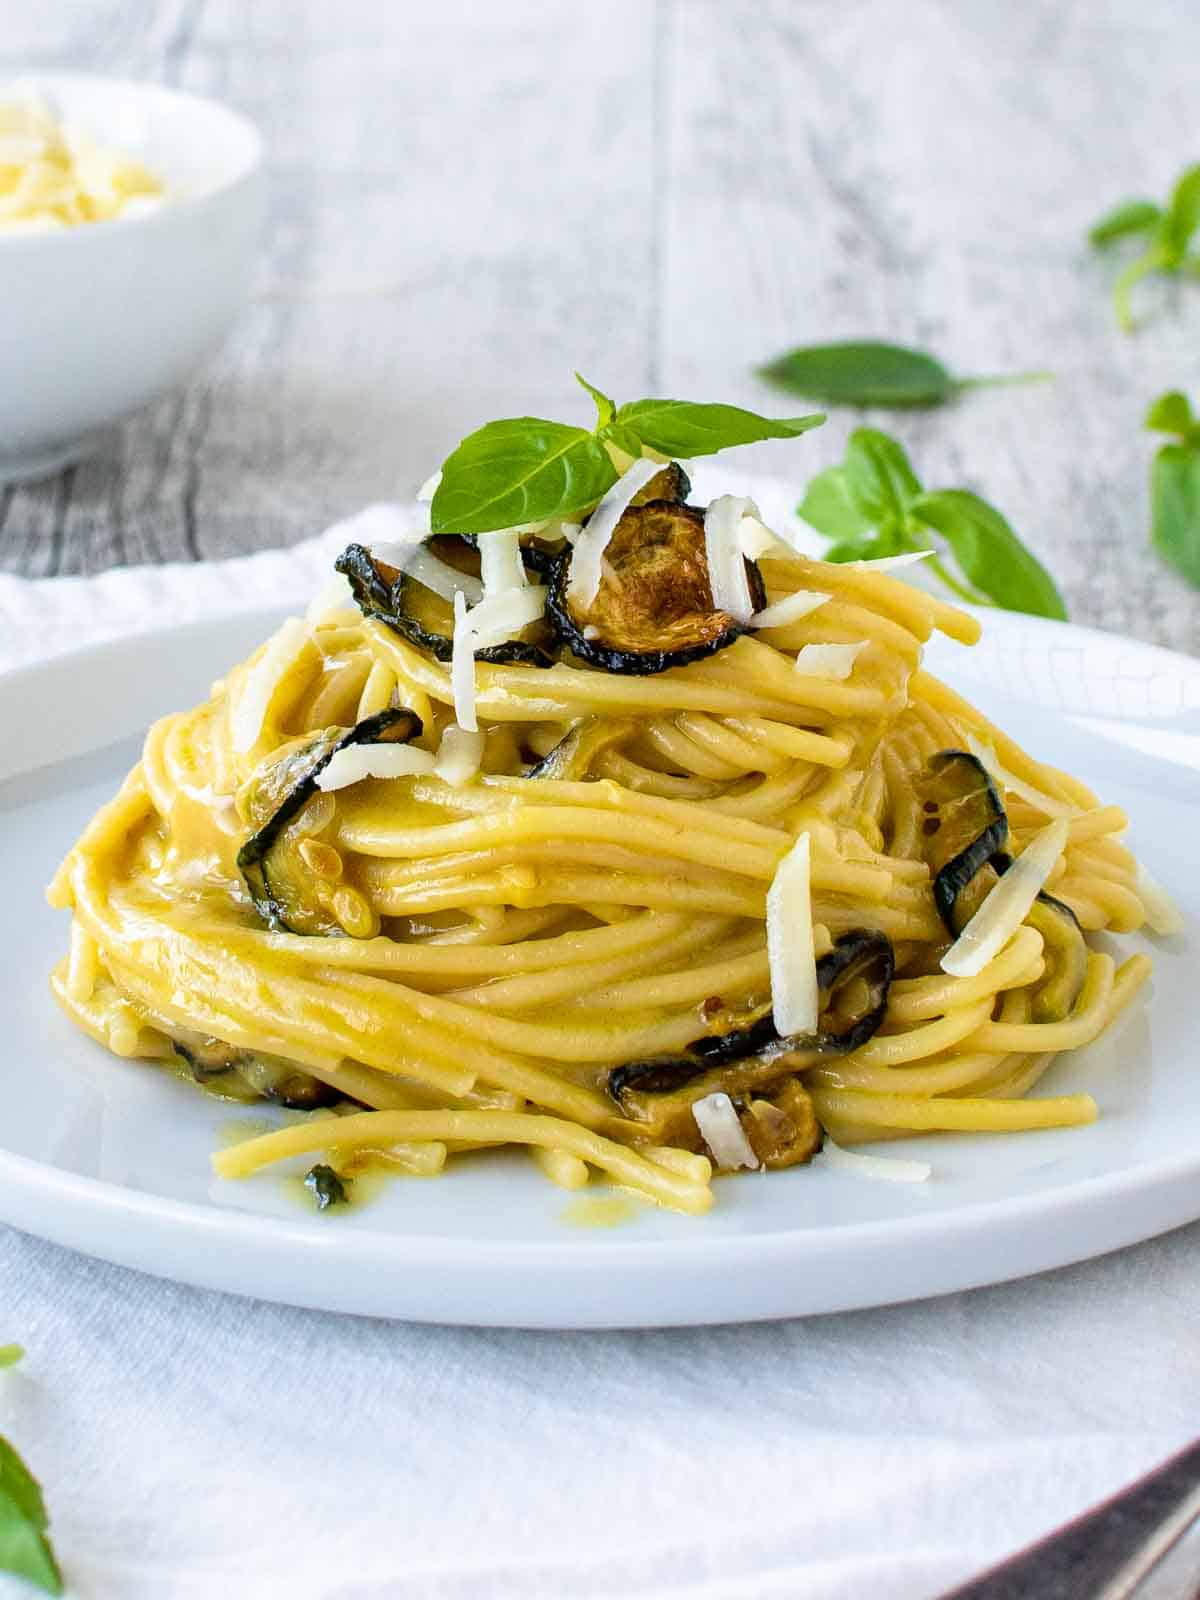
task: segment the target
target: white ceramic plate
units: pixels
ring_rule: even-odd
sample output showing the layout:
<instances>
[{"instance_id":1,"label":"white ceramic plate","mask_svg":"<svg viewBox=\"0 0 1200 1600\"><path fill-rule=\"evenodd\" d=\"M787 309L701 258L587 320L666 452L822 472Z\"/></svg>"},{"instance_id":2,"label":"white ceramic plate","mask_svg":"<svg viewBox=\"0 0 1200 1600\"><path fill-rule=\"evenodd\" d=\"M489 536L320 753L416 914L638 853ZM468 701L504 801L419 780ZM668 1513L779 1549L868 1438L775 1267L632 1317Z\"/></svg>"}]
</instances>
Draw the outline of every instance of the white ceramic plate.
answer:
<instances>
[{"instance_id":1,"label":"white ceramic plate","mask_svg":"<svg viewBox=\"0 0 1200 1600\"><path fill-rule=\"evenodd\" d=\"M0 679L0 880L5 886L0 1012L7 1022L0 1066L0 1219L110 1261L195 1284L320 1308L444 1322L569 1328L704 1323L826 1312L919 1297L1020 1276L1114 1249L1200 1217L1200 1048L1195 987L1200 895L1200 662L1082 629L991 613L981 648L931 647L928 661L1031 747L1086 777L1133 818L1133 843L1182 903L1190 933L1157 948L1154 982L1108 1039L1052 1069L1050 1092L1089 1088L1103 1109L1096 1127L1001 1137L945 1136L907 1141L902 1152L932 1160L936 1176L923 1186L883 1184L810 1168L719 1183L715 1211L699 1221L645 1208L614 1229L582 1228L565 1219L572 1202L517 1154L473 1157L440 1181L397 1179L368 1207L325 1216L306 1214L278 1175L225 1184L211 1177L208 1157L235 1111L149 1065L113 1060L63 1019L46 988L46 973L65 945L66 917L46 908L42 889L65 850L137 756L141 730L154 715L197 702L213 678L262 639L278 619L268 614L199 625L97 648Z\"/></svg>"}]
</instances>

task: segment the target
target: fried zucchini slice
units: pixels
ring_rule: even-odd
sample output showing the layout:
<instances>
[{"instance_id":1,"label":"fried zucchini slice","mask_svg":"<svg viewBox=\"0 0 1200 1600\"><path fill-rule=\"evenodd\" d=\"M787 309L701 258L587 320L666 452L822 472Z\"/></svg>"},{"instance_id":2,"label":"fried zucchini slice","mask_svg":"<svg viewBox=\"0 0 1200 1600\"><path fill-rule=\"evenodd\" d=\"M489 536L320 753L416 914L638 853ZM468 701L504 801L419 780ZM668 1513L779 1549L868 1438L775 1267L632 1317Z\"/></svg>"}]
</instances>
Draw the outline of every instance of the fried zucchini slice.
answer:
<instances>
[{"instance_id":1,"label":"fried zucchini slice","mask_svg":"<svg viewBox=\"0 0 1200 1600\"><path fill-rule=\"evenodd\" d=\"M344 929L324 903L320 882L304 862L301 845L314 838L333 822L333 806L323 821L309 809L331 798L318 795L315 781L336 752L357 744L408 743L422 733L422 719L407 709L387 709L365 719L351 729L328 728L309 741L295 745L249 782L242 805L254 831L238 852L237 863L258 913L273 929L305 935L340 934Z\"/></svg>"},{"instance_id":2,"label":"fried zucchini slice","mask_svg":"<svg viewBox=\"0 0 1200 1600\"><path fill-rule=\"evenodd\" d=\"M769 1169L777 1169L805 1163L820 1149L824 1137L811 1096L796 1079L783 1083L769 1098L749 1098L739 1113L739 1120L754 1153L761 1165Z\"/></svg>"},{"instance_id":3,"label":"fried zucchini slice","mask_svg":"<svg viewBox=\"0 0 1200 1600\"><path fill-rule=\"evenodd\" d=\"M925 857L934 875L934 900L949 933L956 937L1013 860L1002 847L1008 839L1008 824L1001 797L985 767L975 756L960 750L946 750L930 758L917 786L925 808ZM1071 1013L1087 975L1088 948L1077 918L1066 904L1043 891L1039 893L1025 921L1043 936L1047 972L1032 994L1032 1018L1039 1022L1059 1021Z\"/></svg>"},{"instance_id":4,"label":"fried zucchini slice","mask_svg":"<svg viewBox=\"0 0 1200 1600\"><path fill-rule=\"evenodd\" d=\"M931 756L913 785L924 810L923 837L925 859L933 875L933 895L939 913L949 932L956 937L998 879L991 863L1008 839L1008 821L1000 795L982 762L966 751L951 748Z\"/></svg>"},{"instance_id":5,"label":"fried zucchini slice","mask_svg":"<svg viewBox=\"0 0 1200 1600\"><path fill-rule=\"evenodd\" d=\"M448 602L411 576L372 555L364 545L352 544L338 557L334 568L348 579L356 604L365 617L379 621L441 662L450 662L453 652L453 610ZM474 653L478 662L550 666L554 660L547 647L552 632L545 622L536 622L525 630L526 637L479 649ZM479 575L479 551L464 538L442 535L427 541L431 554L468 575Z\"/></svg>"},{"instance_id":6,"label":"fried zucchini slice","mask_svg":"<svg viewBox=\"0 0 1200 1600\"><path fill-rule=\"evenodd\" d=\"M674 501L654 500L642 505L632 504L622 516L604 553L604 572L597 595L585 615L577 613L568 595L572 551L563 551L550 568L547 611L560 637L578 658L604 671L628 675L651 675L707 657L733 643L746 629L725 612L714 608L705 550L703 511ZM756 611L765 604L765 591L756 564L746 561Z\"/></svg>"},{"instance_id":7,"label":"fried zucchini slice","mask_svg":"<svg viewBox=\"0 0 1200 1600\"><path fill-rule=\"evenodd\" d=\"M171 1040L175 1053L186 1062L194 1080L218 1093L228 1092L231 1098L243 1099L246 1091L290 1109L309 1110L332 1104L342 1097L328 1085L317 1079L293 1062L270 1054L244 1050L216 1038L189 1031L175 1036Z\"/></svg>"},{"instance_id":8,"label":"fried zucchini slice","mask_svg":"<svg viewBox=\"0 0 1200 1600\"><path fill-rule=\"evenodd\" d=\"M528 773L529 778L580 781L586 778L594 761L606 750L630 737L637 731L638 723L631 718L586 717L574 726Z\"/></svg>"},{"instance_id":9,"label":"fried zucchini slice","mask_svg":"<svg viewBox=\"0 0 1200 1600\"><path fill-rule=\"evenodd\" d=\"M610 1070L605 1087L627 1118L650 1125L655 1138L665 1143L693 1137L695 1130L690 1108L699 1099L718 1090L736 1098L783 1083L829 1056L845 1054L868 1041L882 1024L895 967L891 940L876 930L852 930L840 936L830 951L816 963L822 1005L817 1030L813 1035L780 1036L769 1010L739 1029L694 1040L680 1056L652 1058L623 1064Z\"/></svg>"}]
</instances>

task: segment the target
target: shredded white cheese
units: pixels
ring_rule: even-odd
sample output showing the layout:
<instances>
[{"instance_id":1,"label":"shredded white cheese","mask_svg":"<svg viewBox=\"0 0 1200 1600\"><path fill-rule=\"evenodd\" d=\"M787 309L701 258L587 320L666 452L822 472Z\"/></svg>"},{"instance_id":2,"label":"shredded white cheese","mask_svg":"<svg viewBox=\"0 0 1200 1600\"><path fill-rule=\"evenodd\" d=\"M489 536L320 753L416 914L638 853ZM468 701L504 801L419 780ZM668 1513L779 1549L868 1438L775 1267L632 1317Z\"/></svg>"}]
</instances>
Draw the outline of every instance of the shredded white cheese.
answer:
<instances>
[{"instance_id":1,"label":"shredded white cheese","mask_svg":"<svg viewBox=\"0 0 1200 1600\"><path fill-rule=\"evenodd\" d=\"M826 1135L821 1151L813 1158L813 1165L821 1165L844 1171L848 1174L874 1180L914 1183L928 1181L933 1170L929 1162L883 1157L845 1150Z\"/></svg>"},{"instance_id":2,"label":"shredded white cheese","mask_svg":"<svg viewBox=\"0 0 1200 1600\"><path fill-rule=\"evenodd\" d=\"M442 480L442 470L438 469L424 481L418 490L416 496L417 501L425 503L431 502Z\"/></svg>"},{"instance_id":3,"label":"shredded white cheese","mask_svg":"<svg viewBox=\"0 0 1200 1600\"><path fill-rule=\"evenodd\" d=\"M472 732L450 723L443 731L434 764L434 774L452 787L461 787L470 781L479 771L483 752L484 736L478 731Z\"/></svg>"},{"instance_id":4,"label":"shredded white cheese","mask_svg":"<svg viewBox=\"0 0 1200 1600\"><path fill-rule=\"evenodd\" d=\"M811 854L809 833L802 833L777 867L766 898L766 933L773 1016L776 1029L784 1037L814 1033L818 1026L819 998L811 907Z\"/></svg>"},{"instance_id":5,"label":"shredded white cheese","mask_svg":"<svg viewBox=\"0 0 1200 1600\"><path fill-rule=\"evenodd\" d=\"M987 744L972 733L967 733L967 748L984 766L992 778L1005 790L1021 798L1050 818L1070 817L1079 814L1079 808L1066 801L1054 798L1026 783L1003 767L991 745Z\"/></svg>"},{"instance_id":6,"label":"shredded white cheese","mask_svg":"<svg viewBox=\"0 0 1200 1600\"><path fill-rule=\"evenodd\" d=\"M619 520L635 496L662 468L660 463L645 459L635 461L599 503L574 544L567 594L568 604L585 613L594 602L599 591L602 558Z\"/></svg>"},{"instance_id":7,"label":"shredded white cheese","mask_svg":"<svg viewBox=\"0 0 1200 1600\"><path fill-rule=\"evenodd\" d=\"M143 216L160 207L169 197L163 180L138 160L98 146L77 126L61 121L31 85L18 85L0 100L0 231L23 232L57 231L70 226Z\"/></svg>"},{"instance_id":8,"label":"shredded white cheese","mask_svg":"<svg viewBox=\"0 0 1200 1600\"><path fill-rule=\"evenodd\" d=\"M582 531L582 524L570 522L561 522L558 526L558 531L566 542L573 546L577 543Z\"/></svg>"},{"instance_id":9,"label":"shredded white cheese","mask_svg":"<svg viewBox=\"0 0 1200 1600\"><path fill-rule=\"evenodd\" d=\"M1161 937L1170 937L1183 932L1185 924L1182 913L1169 893L1153 876L1139 859L1137 864L1136 891L1145 911L1147 924L1153 933Z\"/></svg>"},{"instance_id":10,"label":"shredded white cheese","mask_svg":"<svg viewBox=\"0 0 1200 1600\"><path fill-rule=\"evenodd\" d=\"M830 600L830 595L814 591L798 590L783 599L767 606L750 618L751 626L756 629L783 627L800 620Z\"/></svg>"},{"instance_id":11,"label":"shredded white cheese","mask_svg":"<svg viewBox=\"0 0 1200 1600\"><path fill-rule=\"evenodd\" d=\"M503 643L543 615L547 591L545 586L531 586L523 589L511 589L486 598L469 611L464 593L460 590L453 597L455 615L451 665L451 683L456 719L460 727L472 733L478 732L475 703L475 650Z\"/></svg>"},{"instance_id":12,"label":"shredded white cheese","mask_svg":"<svg viewBox=\"0 0 1200 1600\"><path fill-rule=\"evenodd\" d=\"M794 664L796 672L801 675L820 677L842 682L850 677L857 656L865 646L865 640L853 643L835 644L824 644L812 643L803 645L796 656Z\"/></svg>"},{"instance_id":13,"label":"shredded white cheese","mask_svg":"<svg viewBox=\"0 0 1200 1600\"><path fill-rule=\"evenodd\" d=\"M475 639L470 624L466 596L460 590L454 597L454 620L451 667L451 686L456 720L459 726L471 733L478 733L475 697Z\"/></svg>"},{"instance_id":14,"label":"shredded white cheese","mask_svg":"<svg viewBox=\"0 0 1200 1600\"><path fill-rule=\"evenodd\" d=\"M483 585L477 577L461 572L442 561L423 545L429 536L426 530L413 529L401 541L374 541L368 546L376 559L396 568L451 603L457 593L462 592L471 604L477 604L483 593Z\"/></svg>"},{"instance_id":15,"label":"shredded white cheese","mask_svg":"<svg viewBox=\"0 0 1200 1600\"><path fill-rule=\"evenodd\" d=\"M363 744L346 747L336 752L316 778L316 788L326 792L334 792L369 778L392 779L428 774L434 771L434 757L430 752L405 744Z\"/></svg>"},{"instance_id":16,"label":"shredded white cheese","mask_svg":"<svg viewBox=\"0 0 1200 1600\"><path fill-rule=\"evenodd\" d=\"M740 537L740 525L745 516L754 512L753 502L743 497L724 495L712 501L705 514L704 523L706 558L714 608L725 612L737 622L749 623L754 610Z\"/></svg>"},{"instance_id":17,"label":"shredded white cheese","mask_svg":"<svg viewBox=\"0 0 1200 1600\"><path fill-rule=\"evenodd\" d=\"M934 548L920 551L907 552L885 557L853 561L844 564L852 567L880 572L902 569L920 562L936 554Z\"/></svg>"},{"instance_id":18,"label":"shredded white cheese","mask_svg":"<svg viewBox=\"0 0 1200 1600\"><path fill-rule=\"evenodd\" d=\"M519 533L512 531L497 531L480 536L478 543L480 555L483 591L488 598L511 590L525 588L528 582L521 554Z\"/></svg>"},{"instance_id":19,"label":"shredded white cheese","mask_svg":"<svg viewBox=\"0 0 1200 1600\"><path fill-rule=\"evenodd\" d=\"M692 1107L695 1122L718 1167L732 1170L742 1167L757 1168L759 1163L742 1127L730 1097L725 1092L715 1092L695 1102Z\"/></svg>"},{"instance_id":20,"label":"shredded white cheese","mask_svg":"<svg viewBox=\"0 0 1200 1600\"><path fill-rule=\"evenodd\" d=\"M298 618L289 618L267 644L263 654L246 676L231 718L231 729L233 748L237 754L245 754L253 748L261 734L272 698L282 678L310 642L308 626Z\"/></svg>"},{"instance_id":21,"label":"shredded white cheese","mask_svg":"<svg viewBox=\"0 0 1200 1600\"><path fill-rule=\"evenodd\" d=\"M992 889L941 960L941 970L955 977L975 977L1001 950L1022 923L1066 846L1069 829L1068 820L1060 817L1038 832Z\"/></svg>"},{"instance_id":22,"label":"shredded white cheese","mask_svg":"<svg viewBox=\"0 0 1200 1600\"><path fill-rule=\"evenodd\" d=\"M493 596L487 596L468 613L469 623L474 636L476 648L485 648L506 642L543 615L547 593L546 586L532 585L518 590L507 590Z\"/></svg>"},{"instance_id":23,"label":"shredded white cheese","mask_svg":"<svg viewBox=\"0 0 1200 1600\"><path fill-rule=\"evenodd\" d=\"M756 560L760 557L775 552L793 553L794 548L784 536L765 525L756 511L742 516L738 531L739 541L743 553L748 559Z\"/></svg>"}]
</instances>

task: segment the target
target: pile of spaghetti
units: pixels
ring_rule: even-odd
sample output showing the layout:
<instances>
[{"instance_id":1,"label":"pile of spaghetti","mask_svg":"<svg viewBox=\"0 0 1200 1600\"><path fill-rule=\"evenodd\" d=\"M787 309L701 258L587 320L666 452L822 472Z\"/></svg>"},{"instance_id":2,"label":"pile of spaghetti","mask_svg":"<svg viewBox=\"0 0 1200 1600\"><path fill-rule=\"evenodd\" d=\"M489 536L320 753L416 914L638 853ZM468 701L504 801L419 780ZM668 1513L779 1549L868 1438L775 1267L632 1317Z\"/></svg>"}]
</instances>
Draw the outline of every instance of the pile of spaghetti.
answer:
<instances>
[{"instance_id":1,"label":"pile of spaghetti","mask_svg":"<svg viewBox=\"0 0 1200 1600\"><path fill-rule=\"evenodd\" d=\"M363 514L339 563L338 586L215 685L209 701L152 727L140 762L71 852L50 889L53 904L74 909L69 952L52 976L56 997L82 1027L120 1056L167 1060L219 1093L271 1099L310 1113L214 1157L218 1172L236 1178L285 1157L317 1152L343 1175L370 1156L425 1175L483 1147L524 1146L556 1183L577 1188L595 1171L661 1205L697 1214L710 1206L712 1168L747 1171L844 1156L841 1147L918 1131L1019 1131L1091 1122L1097 1109L1089 1095L1029 1096L1056 1055L1088 1044L1110 1025L1149 972L1145 955L1117 964L1086 937L1154 921L1154 900L1121 838L1127 819L1069 775L1036 761L921 666L922 645L935 628L970 645L976 620L871 564L830 565L804 558L763 527L750 503L725 497L699 510L679 468L637 461L581 527L566 524L467 538L405 533L405 519L381 508Z\"/></svg>"}]
</instances>

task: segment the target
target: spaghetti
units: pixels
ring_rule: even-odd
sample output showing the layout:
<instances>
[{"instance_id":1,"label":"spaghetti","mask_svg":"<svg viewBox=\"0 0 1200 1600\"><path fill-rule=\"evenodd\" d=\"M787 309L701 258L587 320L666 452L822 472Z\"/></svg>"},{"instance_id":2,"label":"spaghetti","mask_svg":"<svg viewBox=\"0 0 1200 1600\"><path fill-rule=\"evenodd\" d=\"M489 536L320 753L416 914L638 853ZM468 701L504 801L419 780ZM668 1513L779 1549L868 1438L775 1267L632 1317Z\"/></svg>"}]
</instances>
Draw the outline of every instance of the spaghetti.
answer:
<instances>
[{"instance_id":1,"label":"spaghetti","mask_svg":"<svg viewBox=\"0 0 1200 1600\"><path fill-rule=\"evenodd\" d=\"M1100 803L1076 778L1036 761L921 666L921 646L935 628L966 645L978 636L975 619L879 570L811 561L775 541L748 567L754 618L708 617L686 660L623 672L601 634L620 599L622 651L645 562L638 529L660 530L669 499L624 510L601 568L622 588L574 624L598 665L588 664L533 602L483 601L478 553L465 541L429 540L421 580L366 551L339 564L353 581L304 622L292 621L197 708L164 718L149 731L141 761L71 851L50 888L52 904L73 909L70 945L51 982L69 1016L117 1055L167 1060L222 1093L273 1098L311 1114L214 1156L217 1172L234 1179L282 1158L318 1152L344 1174L379 1153L401 1169L430 1175L484 1147L524 1146L554 1182L577 1188L594 1170L662 1205L697 1214L711 1205L711 1168L780 1167L808 1159L826 1133L840 1146L930 1130L996 1132L1087 1124L1098 1112L1090 1095L1030 1096L1057 1053L1087 1045L1109 1026L1149 973L1145 955L1117 964L1085 935L1136 930L1147 920L1120 810ZM562 531L550 528L487 565L527 596L541 585L569 610ZM940 965L972 917L1002 931L995 951L950 973ZM509 649L500 623L454 626L455 594L516 618ZM704 514L688 510L688 582L703 588ZM459 637L479 646L465 668L479 732L455 721L464 683ZM1022 885L1021 857L1041 837L1042 869ZM788 1034L775 1028L771 995L787 983ZM715 612L709 590L687 604Z\"/></svg>"}]
</instances>

